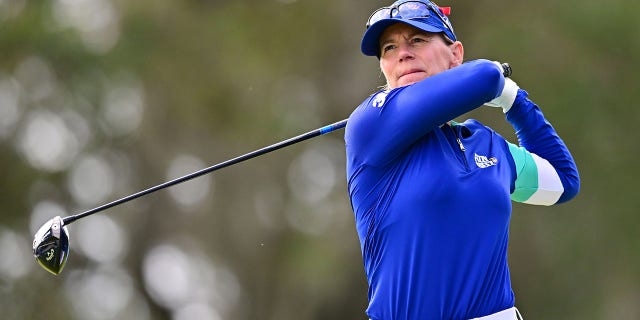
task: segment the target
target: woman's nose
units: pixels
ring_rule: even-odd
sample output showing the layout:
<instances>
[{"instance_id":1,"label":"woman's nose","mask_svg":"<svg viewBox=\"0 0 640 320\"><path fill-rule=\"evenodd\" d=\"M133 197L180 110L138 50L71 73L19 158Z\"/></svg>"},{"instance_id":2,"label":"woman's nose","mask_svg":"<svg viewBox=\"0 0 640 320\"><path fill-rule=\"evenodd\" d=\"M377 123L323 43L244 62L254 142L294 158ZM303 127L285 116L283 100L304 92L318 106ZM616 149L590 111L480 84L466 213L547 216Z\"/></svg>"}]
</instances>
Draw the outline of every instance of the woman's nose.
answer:
<instances>
[{"instance_id":1,"label":"woman's nose","mask_svg":"<svg viewBox=\"0 0 640 320\"><path fill-rule=\"evenodd\" d=\"M399 52L399 59L402 60L411 59L415 56L412 49L410 45L406 44L402 44L398 46Z\"/></svg>"}]
</instances>

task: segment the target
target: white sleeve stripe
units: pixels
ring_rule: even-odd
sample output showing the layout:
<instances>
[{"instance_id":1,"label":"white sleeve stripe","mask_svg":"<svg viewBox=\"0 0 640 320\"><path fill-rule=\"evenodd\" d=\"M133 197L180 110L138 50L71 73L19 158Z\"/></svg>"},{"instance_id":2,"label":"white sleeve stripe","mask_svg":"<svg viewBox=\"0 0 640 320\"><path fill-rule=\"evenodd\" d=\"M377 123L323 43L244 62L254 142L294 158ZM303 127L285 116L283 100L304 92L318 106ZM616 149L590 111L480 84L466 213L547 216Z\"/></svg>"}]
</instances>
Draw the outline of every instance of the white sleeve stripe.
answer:
<instances>
[{"instance_id":1,"label":"white sleeve stripe","mask_svg":"<svg viewBox=\"0 0 640 320\"><path fill-rule=\"evenodd\" d=\"M524 202L529 204L544 205L553 205L558 201L564 191L562 183L556 171L548 161L535 154L531 153L537 167L538 177L538 187L535 193L528 199Z\"/></svg>"}]
</instances>

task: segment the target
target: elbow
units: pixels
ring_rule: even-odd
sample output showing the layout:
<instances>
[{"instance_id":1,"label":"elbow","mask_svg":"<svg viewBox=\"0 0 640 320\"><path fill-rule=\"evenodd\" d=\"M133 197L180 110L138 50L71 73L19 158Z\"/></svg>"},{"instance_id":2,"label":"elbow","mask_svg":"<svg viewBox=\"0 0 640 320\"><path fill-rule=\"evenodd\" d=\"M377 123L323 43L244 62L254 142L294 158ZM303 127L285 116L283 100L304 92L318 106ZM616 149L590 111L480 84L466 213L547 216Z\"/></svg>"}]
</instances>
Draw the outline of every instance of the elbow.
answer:
<instances>
[{"instance_id":1,"label":"elbow","mask_svg":"<svg viewBox=\"0 0 640 320\"><path fill-rule=\"evenodd\" d=\"M562 180L563 188L564 186L564 191L562 195L556 204L560 204L561 203L566 202L574 198L579 193L580 187L580 179L577 171L575 171L574 174L568 175Z\"/></svg>"}]
</instances>

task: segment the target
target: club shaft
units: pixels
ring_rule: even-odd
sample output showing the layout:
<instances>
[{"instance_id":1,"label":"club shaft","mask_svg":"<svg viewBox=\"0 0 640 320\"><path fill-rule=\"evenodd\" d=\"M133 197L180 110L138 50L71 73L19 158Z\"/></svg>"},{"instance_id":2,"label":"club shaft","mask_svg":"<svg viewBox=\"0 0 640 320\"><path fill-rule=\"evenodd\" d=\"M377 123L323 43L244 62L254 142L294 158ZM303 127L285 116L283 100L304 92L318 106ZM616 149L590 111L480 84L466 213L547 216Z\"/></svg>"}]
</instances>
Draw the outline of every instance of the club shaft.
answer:
<instances>
[{"instance_id":1,"label":"club shaft","mask_svg":"<svg viewBox=\"0 0 640 320\"><path fill-rule=\"evenodd\" d=\"M300 142L344 128L348 121L345 119L288 139L234 158L225 161L181 177L166 182L136 193L81 213L63 218L64 225L67 225L77 220L93 214L124 203L163 189L176 185L195 178L212 172L259 156L291 145Z\"/></svg>"}]
</instances>

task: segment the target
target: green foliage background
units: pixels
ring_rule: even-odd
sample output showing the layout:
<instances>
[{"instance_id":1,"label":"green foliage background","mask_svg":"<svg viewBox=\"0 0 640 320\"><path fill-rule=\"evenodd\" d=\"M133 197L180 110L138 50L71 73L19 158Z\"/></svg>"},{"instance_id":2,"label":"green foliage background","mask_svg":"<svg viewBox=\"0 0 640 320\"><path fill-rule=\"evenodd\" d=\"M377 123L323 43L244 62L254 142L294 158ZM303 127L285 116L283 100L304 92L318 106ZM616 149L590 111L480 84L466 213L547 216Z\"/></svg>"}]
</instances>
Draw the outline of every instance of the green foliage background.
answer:
<instances>
[{"instance_id":1,"label":"green foliage background","mask_svg":"<svg viewBox=\"0 0 640 320\"><path fill-rule=\"evenodd\" d=\"M321 137L221 171L207 178L213 185L196 205L181 206L165 191L100 213L118 226L111 240L127 243L118 259L104 263L77 249L76 231L90 219L69 226L72 250L66 270L57 277L47 274L32 261L29 244L34 225L45 223L31 214L42 201L55 202L68 216L165 181L171 175L166 172L179 154L199 159L204 167L347 117L352 109L384 82L375 59L359 54L359 44L367 15L387 2L358 0L234 0L87 0L74 2L95 8L77 14L95 29L84 30L56 14L75 3L69 0L0 0L0 101L0 255L0 307L3 319L185 319L191 315L212 319L365 319L367 288L345 182L342 131ZM514 80L536 101L572 150L582 177L582 191L574 201L555 207L535 207L515 204L511 227L510 263L517 304L527 319L640 319L640 223L636 184L639 178L637 137L632 125L640 120L637 72L640 68L640 2L627 0L507 1L440 1L453 7L452 20L465 49L466 60L482 58L511 62ZM147 266L150 251L164 243L209 261L205 268L217 275L200 291L164 300L149 285ZM63 167L45 169L32 163L24 146L24 133L34 113L59 115L81 143ZM86 155L107 159L112 187L107 195L92 202L79 202L72 188L74 172ZM125 132L112 130L121 122L105 120L105 105L111 88L137 88L143 107L139 123ZM513 132L500 113L486 107L465 116L479 119L514 140ZM98 285L105 298L91 300L93 273L118 275ZM117 19L109 25L117 31L91 33L101 26L105 5ZM167 282L180 284L169 265L160 269ZM19 75L35 65L48 72L25 78ZM197 302L209 312L187 313L184 308ZM209 273L187 268L183 275L197 279ZM13 92L17 109L9 109L6 92ZM107 289L118 278L125 291ZM101 177L84 177L100 185ZM126 292L126 299L117 300L118 292ZM79 305L77 293L87 298ZM321 197L312 192L323 186Z\"/></svg>"}]
</instances>

